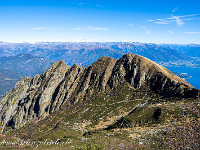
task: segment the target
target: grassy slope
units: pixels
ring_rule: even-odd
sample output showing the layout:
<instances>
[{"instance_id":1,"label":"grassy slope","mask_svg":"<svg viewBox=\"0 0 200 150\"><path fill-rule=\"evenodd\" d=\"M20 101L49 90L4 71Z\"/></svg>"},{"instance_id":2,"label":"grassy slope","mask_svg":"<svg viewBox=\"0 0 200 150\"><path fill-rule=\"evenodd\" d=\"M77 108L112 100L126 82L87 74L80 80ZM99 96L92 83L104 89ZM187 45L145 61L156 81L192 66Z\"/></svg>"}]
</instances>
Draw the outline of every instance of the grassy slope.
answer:
<instances>
[{"instance_id":1,"label":"grassy slope","mask_svg":"<svg viewBox=\"0 0 200 150\"><path fill-rule=\"evenodd\" d=\"M172 98L164 99L156 94L145 91L135 91L127 85L122 88L117 88L121 90L115 90L111 93L109 88L107 88L107 92L99 96L91 99L95 99L86 103L81 102L81 101L75 104L69 104L64 108L57 112L36 123L32 123L21 129L12 130L5 132L6 136L0 138L1 140L6 139L10 141L13 140L19 140L19 138L32 141L45 141L45 139L56 141L58 138L60 143L69 141L70 143L62 145L61 144L52 146L42 145L39 146L40 149L64 149L62 148L71 149L113 149L130 149L134 148L139 149L146 149L150 147L153 149L161 149L167 147L170 141L173 145L180 146L184 133L180 134L179 129L183 123L183 127L186 125L188 126L187 132L191 130L192 134L190 139L195 136L195 132L196 127L195 125L199 123L199 105L196 100L192 99ZM118 122L117 127L114 123L122 116L126 121ZM128 115L127 113L131 111L137 104L139 106L133 112ZM112 125L113 129L108 130L104 130L104 128ZM23 146L28 149L30 148L34 148L36 145ZM4 146L0 145L0 148L8 148L8 146ZM124 127L121 123L127 124ZM138 104L143 104L147 104L143 106ZM179 141L179 145L175 142ZM195 142L198 146L199 142ZM160 115L156 115L157 112ZM193 125L195 129L192 128Z\"/></svg>"}]
</instances>

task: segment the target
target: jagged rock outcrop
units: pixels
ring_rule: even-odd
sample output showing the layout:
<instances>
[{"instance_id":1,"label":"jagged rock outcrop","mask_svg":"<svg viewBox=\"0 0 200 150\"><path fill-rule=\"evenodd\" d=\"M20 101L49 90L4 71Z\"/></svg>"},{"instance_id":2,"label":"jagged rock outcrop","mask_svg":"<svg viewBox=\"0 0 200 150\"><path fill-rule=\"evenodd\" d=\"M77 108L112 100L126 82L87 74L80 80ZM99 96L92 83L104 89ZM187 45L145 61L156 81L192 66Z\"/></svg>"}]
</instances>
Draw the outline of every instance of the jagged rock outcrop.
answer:
<instances>
[{"instance_id":1,"label":"jagged rock outcrop","mask_svg":"<svg viewBox=\"0 0 200 150\"><path fill-rule=\"evenodd\" d=\"M37 75L33 78L22 78L16 85L14 89L10 91L8 95L1 100L0 111L0 121L2 126L1 129L3 130L5 126L10 126L13 128L19 128L32 121L36 121L43 118L56 111L70 102L74 103L81 102L93 97L95 95L99 95L103 93L107 90L112 90L126 84L130 85L132 90L143 88L149 89L151 91L164 96L184 96L191 97L195 96L199 92L194 87L165 68L144 57L130 53L123 56L119 61L109 57L102 57L94 63L86 68L77 66L76 64L71 67L67 65L64 61L58 61L47 70L40 75Z\"/></svg>"},{"instance_id":2,"label":"jagged rock outcrop","mask_svg":"<svg viewBox=\"0 0 200 150\"><path fill-rule=\"evenodd\" d=\"M113 73L113 74L110 79L109 84L112 88L118 85L117 83L122 83L126 81L127 82L133 87L136 89L141 88L147 87L151 89L150 90L162 95L167 96L182 95L184 94L189 96L188 92L193 90L194 88L193 86L188 83L185 79L180 78L164 67L159 65L148 59L147 58L129 53L129 54L124 55L120 60L118 60L114 68Z\"/></svg>"}]
</instances>

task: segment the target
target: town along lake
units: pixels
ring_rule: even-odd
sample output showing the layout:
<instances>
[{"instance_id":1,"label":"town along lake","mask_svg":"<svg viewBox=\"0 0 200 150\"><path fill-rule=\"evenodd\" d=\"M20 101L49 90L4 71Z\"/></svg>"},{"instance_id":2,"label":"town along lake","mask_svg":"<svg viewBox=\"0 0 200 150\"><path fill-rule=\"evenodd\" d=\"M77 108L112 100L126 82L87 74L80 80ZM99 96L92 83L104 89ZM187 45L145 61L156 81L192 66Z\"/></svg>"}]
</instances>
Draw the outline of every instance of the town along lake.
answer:
<instances>
[{"instance_id":1,"label":"town along lake","mask_svg":"<svg viewBox=\"0 0 200 150\"><path fill-rule=\"evenodd\" d=\"M186 72L188 76L192 76L191 77L187 78L185 78L187 82L188 82L193 86L198 89L200 89L200 68L183 67L165 67L168 69L172 72L175 73L183 73L184 76Z\"/></svg>"}]
</instances>

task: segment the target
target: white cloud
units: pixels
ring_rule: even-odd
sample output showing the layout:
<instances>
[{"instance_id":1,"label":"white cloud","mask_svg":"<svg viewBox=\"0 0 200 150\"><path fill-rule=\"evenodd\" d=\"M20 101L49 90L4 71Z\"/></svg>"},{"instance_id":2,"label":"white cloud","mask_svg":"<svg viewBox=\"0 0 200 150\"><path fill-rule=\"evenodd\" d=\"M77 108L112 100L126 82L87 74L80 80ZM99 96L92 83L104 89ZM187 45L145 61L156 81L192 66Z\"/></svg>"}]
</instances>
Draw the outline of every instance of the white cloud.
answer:
<instances>
[{"instance_id":1,"label":"white cloud","mask_svg":"<svg viewBox=\"0 0 200 150\"><path fill-rule=\"evenodd\" d=\"M139 24L133 24L129 23L131 24L127 24L128 26L133 27L144 29L148 29L146 28L148 27L142 26Z\"/></svg>"},{"instance_id":2,"label":"white cloud","mask_svg":"<svg viewBox=\"0 0 200 150\"><path fill-rule=\"evenodd\" d=\"M171 24L168 22L162 21L158 22L160 21L156 22L153 23L160 24Z\"/></svg>"},{"instance_id":3,"label":"white cloud","mask_svg":"<svg viewBox=\"0 0 200 150\"><path fill-rule=\"evenodd\" d=\"M179 7L175 7L172 11L174 13L178 8Z\"/></svg>"},{"instance_id":4,"label":"white cloud","mask_svg":"<svg viewBox=\"0 0 200 150\"><path fill-rule=\"evenodd\" d=\"M80 27L75 28L75 30L90 31L88 30L95 31L108 31L108 28L100 27L87 26L82 28Z\"/></svg>"},{"instance_id":5,"label":"white cloud","mask_svg":"<svg viewBox=\"0 0 200 150\"><path fill-rule=\"evenodd\" d=\"M179 16L174 16L171 18L174 18L177 25L180 26L185 24L180 18Z\"/></svg>"},{"instance_id":6,"label":"white cloud","mask_svg":"<svg viewBox=\"0 0 200 150\"><path fill-rule=\"evenodd\" d=\"M96 5L96 7L104 7L101 5Z\"/></svg>"},{"instance_id":7,"label":"white cloud","mask_svg":"<svg viewBox=\"0 0 200 150\"><path fill-rule=\"evenodd\" d=\"M147 20L148 22L152 22L156 20Z\"/></svg>"},{"instance_id":8,"label":"white cloud","mask_svg":"<svg viewBox=\"0 0 200 150\"><path fill-rule=\"evenodd\" d=\"M57 28L53 28L41 27L37 27L35 28L30 28L33 30L55 30Z\"/></svg>"},{"instance_id":9,"label":"white cloud","mask_svg":"<svg viewBox=\"0 0 200 150\"><path fill-rule=\"evenodd\" d=\"M79 3L76 5L84 5L86 3Z\"/></svg>"},{"instance_id":10,"label":"white cloud","mask_svg":"<svg viewBox=\"0 0 200 150\"><path fill-rule=\"evenodd\" d=\"M192 15L188 15L178 16L181 18L190 17L195 16L199 16L200 14L190 14Z\"/></svg>"},{"instance_id":11,"label":"white cloud","mask_svg":"<svg viewBox=\"0 0 200 150\"><path fill-rule=\"evenodd\" d=\"M147 27L143 26L139 26L139 28L143 29L147 29Z\"/></svg>"},{"instance_id":12,"label":"white cloud","mask_svg":"<svg viewBox=\"0 0 200 150\"><path fill-rule=\"evenodd\" d=\"M175 23L178 25L176 26L181 26L185 24L186 23L182 21L188 21L188 20L192 21L190 20L200 19L200 17L199 19L200 14L191 14L191 15L175 16L172 15L171 17L167 18L160 19L148 20L146 21L158 24L170 24Z\"/></svg>"},{"instance_id":13,"label":"white cloud","mask_svg":"<svg viewBox=\"0 0 200 150\"><path fill-rule=\"evenodd\" d=\"M200 34L200 32L185 32L183 33L190 34Z\"/></svg>"},{"instance_id":14,"label":"white cloud","mask_svg":"<svg viewBox=\"0 0 200 150\"><path fill-rule=\"evenodd\" d=\"M133 24L128 24L128 26L136 26Z\"/></svg>"},{"instance_id":15,"label":"white cloud","mask_svg":"<svg viewBox=\"0 0 200 150\"><path fill-rule=\"evenodd\" d=\"M153 32L150 30L145 26L143 26L135 24L126 24L129 26L142 29L145 33L149 35L150 34Z\"/></svg>"},{"instance_id":16,"label":"white cloud","mask_svg":"<svg viewBox=\"0 0 200 150\"><path fill-rule=\"evenodd\" d=\"M170 30L168 31L170 34L174 34L174 32Z\"/></svg>"},{"instance_id":17,"label":"white cloud","mask_svg":"<svg viewBox=\"0 0 200 150\"><path fill-rule=\"evenodd\" d=\"M145 34L149 34L148 35L152 33L152 31L147 29L145 32L147 33Z\"/></svg>"}]
</instances>

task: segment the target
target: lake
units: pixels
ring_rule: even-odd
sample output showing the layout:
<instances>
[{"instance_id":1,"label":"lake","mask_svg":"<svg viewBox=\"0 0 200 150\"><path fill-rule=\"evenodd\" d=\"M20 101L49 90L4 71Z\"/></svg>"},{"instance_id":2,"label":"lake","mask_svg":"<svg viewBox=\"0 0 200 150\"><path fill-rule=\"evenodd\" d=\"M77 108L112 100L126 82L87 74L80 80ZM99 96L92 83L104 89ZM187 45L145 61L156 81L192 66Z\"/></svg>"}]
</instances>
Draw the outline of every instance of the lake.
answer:
<instances>
[{"instance_id":1,"label":"lake","mask_svg":"<svg viewBox=\"0 0 200 150\"><path fill-rule=\"evenodd\" d=\"M196 68L184 67L165 67L168 69L173 72L183 73L187 73L190 77L191 76L193 77L189 78L185 80L187 81L196 88L199 89L200 89L200 68Z\"/></svg>"}]
</instances>

